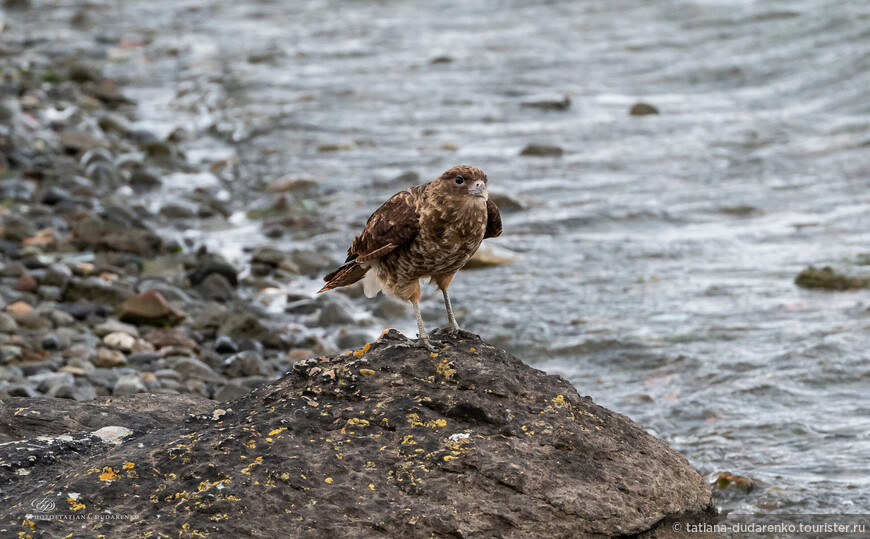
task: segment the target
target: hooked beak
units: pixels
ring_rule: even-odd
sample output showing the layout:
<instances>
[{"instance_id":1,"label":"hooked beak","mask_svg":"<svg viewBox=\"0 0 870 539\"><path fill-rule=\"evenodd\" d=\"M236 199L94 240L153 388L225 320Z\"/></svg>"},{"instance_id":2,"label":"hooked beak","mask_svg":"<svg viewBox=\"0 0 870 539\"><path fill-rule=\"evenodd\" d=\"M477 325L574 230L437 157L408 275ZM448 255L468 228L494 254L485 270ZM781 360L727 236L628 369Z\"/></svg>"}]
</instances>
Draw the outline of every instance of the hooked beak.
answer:
<instances>
[{"instance_id":1,"label":"hooked beak","mask_svg":"<svg viewBox=\"0 0 870 539\"><path fill-rule=\"evenodd\" d=\"M488 193L486 184L481 180L477 180L469 189L469 191L472 195L486 199L488 199Z\"/></svg>"}]
</instances>

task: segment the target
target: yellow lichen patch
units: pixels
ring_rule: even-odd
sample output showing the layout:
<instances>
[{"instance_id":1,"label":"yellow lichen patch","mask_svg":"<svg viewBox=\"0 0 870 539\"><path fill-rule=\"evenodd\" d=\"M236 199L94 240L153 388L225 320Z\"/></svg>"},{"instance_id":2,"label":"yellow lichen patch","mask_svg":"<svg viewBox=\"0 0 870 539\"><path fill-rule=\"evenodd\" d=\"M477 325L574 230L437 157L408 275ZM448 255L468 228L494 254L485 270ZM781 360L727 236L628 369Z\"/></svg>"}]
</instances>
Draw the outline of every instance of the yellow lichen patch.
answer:
<instances>
[{"instance_id":1,"label":"yellow lichen patch","mask_svg":"<svg viewBox=\"0 0 870 539\"><path fill-rule=\"evenodd\" d=\"M287 481L285 480L289 480L289 473L285 472L280 475L280 477L281 479Z\"/></svg>"},{"instance_id":2,"label":"yellow lichen patch","mask_svg":"<svg viewBox=\"0 0 870 539\"><path fill-rule=\"evenodd\" d=\"M328 484L332 484L333 483L333 479L331 477L327 477L324 481Z\"/></svg>"},{"instance_id":3,"label":"yellow lichen patch","mask_svg":"<svg viewBox=\"0 0 870 539\"><path fill-rule=\"evenodd\" d=\"M416 445L416 443L413 439L413 435L408 435L403 438L403 439L401 443L403 445Z\"/></svg>"},{"instance_id":4,"label":"yellow lichen patch","mask_svg":"<svg viewBox=\"0 0 870 539\"><path fill-rule=\"evenodd\" d=\"M269 432L268 435L270 436L274 436L282 432L283 431L287 430L287 427L280 427Z\"/></svg>"},{"instance_id":5,"label":"yellow lichen patch","mask_svg":"<svg viewBox=\"0 0 870 539\"><path fill-rule=\"evenodd\" d=\"M453 373L454 375L456 371L454 367L445 359L437 366L436 371L443 376L448 380L452 379Z\"/></svg>"},{"instance_id":6,"label":"yellow lichen patch","mask_svg":"<svg viewBox=\"0 0 870 539\"><path fill-rule=\"evenodd\" d=\"M85 504L79 502L75 499L71 497L68 497L67 500L70 506L70 510L73 511L78 511L83 510L86 508Z\"/></svg>"},{"instance_id":7,"label":"yellow lichen patch","mask_svg":"<svg viewBox=\"0 0 870 539\"><path fill-rule=\"evenodd\" d=\"M102 472L98 478L102 481L107 482L116 480L118 477L118 472L119 471L107 466L102 469Z\"/></svg>"},{"instance_id":8,"label":"yellow lichen patch","mask_svg":"<svg viewBox=\"0 0 870 539\"><path fill-rule=\"evenodd\" d=\"M571 408L570 403L566 400L564 396L560 394L556 397L552 399L552 403L559 408Z\"/></svg>"},{"instance_id":9,"label":"yellow lichen patch","mask_svg":"<svg viewBox=\"0 0 870 539\"><path fill-rule=\"evenodd\" d=\"M241 470L241 473L248 475L252 474L251 473L250 470L255 466L261 463L263 459L262 456L258 456L254 461L254 462L249 465Z\"/></svg>"},{"instance_id":10,"label":"yellow lichen patch","mask_svg":"<svg viewBox=\"0 0 870 539\"><path fill-rule=\"evenodd\" d=\"M408 421L412 427L420 426L430 428L443 427L447 425L446 420L440 418L435 420L432 420L424 422L421 421L419 415L415 413L410 413L412 414L408 414Z\"/></svg>"},{"instance_id":11,"label":"yellow lichen patch","mask_svg":"<svg viewBox=\"0 0 870 539\"><path fill-rule=\"evenodd\" d=\"M431 352L430 355L431 358L437 358L438 356L439 355L435 352Z\"/></svg>"},{"instance_id":12,"label":"yellow lichen patch","mask_svg":"<svg viewBox=\"0 0 870 539\"><path fill-rule=\"evenodd\" d=\"M247 448L254 449L256 448L256 444L255 440L251 439L245 444Z\"/></svg>"},{"instance_id":13,"label":"yellow lichen patch","mask_svg":"<svg viewBox=\"0 0 870 539\"><path fill-rule=\"evenodd\" d=\"M123 469L128 470L132 469L136 466L131 462L127 461L128 462L124 462L122 466Z\"/></svg>"},{"instance_id":14,"label":"yellow lichen patch","mask_svg":"<svg viewBox=\"0 0 870 539\"><path fill-rule=\"evenodd\" d=\"M360 371L359 372L364 375L374 375L375 373L375 371L370 369L360 369Z\"/></svg>"},{"instance_id":15,"label":"yellow lichen patch","mask_svg":"<svg viewBox=\"0 0 870 539\"><path fill-rule=\"evenodd\" d=\"M443 458L444 461L456 460L458 457L450 455L445 455Z\"/></svg>"},{"instance_id":16,"label":"yellow lichen patch","mask_svg":"<svg viewBox=\"0 0 870 539\"><path fill-rule=\"evenodd\" d=\"M346 425L351 426L357 426L364 427L369 425L369 421L364 419L356 418L352 418L348 420Z\"/></svg>"},{"instance_id":17,"label":"yellow lichen patch","mask_svg":"<svg viewBox=\"0 0 870 539\"><path fill-rule=\"evenodd\" d=\"M368 486L371 491L374 491L375 489L375 488L374 484L369 484Z\"/></svg>"}]
</instances>

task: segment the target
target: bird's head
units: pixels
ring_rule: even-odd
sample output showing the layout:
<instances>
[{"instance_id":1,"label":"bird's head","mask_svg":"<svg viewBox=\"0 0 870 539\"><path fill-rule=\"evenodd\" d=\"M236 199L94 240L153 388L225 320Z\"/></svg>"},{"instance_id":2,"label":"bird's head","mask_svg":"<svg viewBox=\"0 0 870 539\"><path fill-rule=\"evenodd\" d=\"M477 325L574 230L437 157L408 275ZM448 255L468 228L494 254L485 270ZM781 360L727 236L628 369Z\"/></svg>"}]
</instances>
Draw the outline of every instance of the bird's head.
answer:
<instances>
[{"instance_id":1,"label":"bird's head","mask_svg":"<svg viewBox=\"0 0 870 539\"><path fill-rule=\"evenodd\" d=\"M437 186L442 195L451 198L464 198L488 200L487 177L483 171L475 167L460 165L452 168L442 174L436 181Z\"/></svg>"}]
</instances>

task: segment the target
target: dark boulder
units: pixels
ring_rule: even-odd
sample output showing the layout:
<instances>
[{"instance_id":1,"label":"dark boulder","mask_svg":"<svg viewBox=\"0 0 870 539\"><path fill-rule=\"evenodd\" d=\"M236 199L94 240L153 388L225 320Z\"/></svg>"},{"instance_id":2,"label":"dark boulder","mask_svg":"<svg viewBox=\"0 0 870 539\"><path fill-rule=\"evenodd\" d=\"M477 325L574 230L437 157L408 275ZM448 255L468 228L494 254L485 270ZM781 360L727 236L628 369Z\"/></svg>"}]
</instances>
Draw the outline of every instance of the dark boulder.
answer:
<instances>
[{"instance_id":1,"label":"dark boulder","mask_svg":"<svg viewBox=\"0 0 870 539\"><path fill-rule=\"evenodd\" d=\"M99 534L109 537L160 536L224 536L283 537L290 533L322 537L416 537L449 536L571 537L630 535L647 531L668 516L704 517L714 512L709 486L683 457L626 417L600 407L565 380L530 367L479 340L444 339L444 348L436 353L387 345L405 342L392 331L375 344L341 357L318 357L298 362L282 379L261 386L236 401L209 407L179 395L133 396L151 405L151 416L138 405L125 416L100 403L35 404L31 399L0 403L1 430L26 441L0 445L0 510L10 523L32 522L25 531L36 537ZM52 519L27 519L34 498L53 502ZM75 514L132 515L128 518L72 519ZM89 408L102 407L110 416L95 421ZM41 406L48 422L27 411L29 406ZM37 435L77 434L48 441L36 439ZM92 430L110 424L109 441ZM199 414L180 420L192 407ZM116 403L141 402L115 399Z\"/></svg>"}]
</instances>

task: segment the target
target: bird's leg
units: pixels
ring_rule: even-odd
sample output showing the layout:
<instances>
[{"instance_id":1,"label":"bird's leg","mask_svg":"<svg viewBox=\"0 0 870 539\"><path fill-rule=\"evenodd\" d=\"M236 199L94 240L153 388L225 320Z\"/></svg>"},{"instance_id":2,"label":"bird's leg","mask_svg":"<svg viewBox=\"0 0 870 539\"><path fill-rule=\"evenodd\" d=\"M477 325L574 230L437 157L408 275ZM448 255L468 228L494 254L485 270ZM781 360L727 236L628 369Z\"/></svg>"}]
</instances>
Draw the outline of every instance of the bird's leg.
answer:
<instances>
[{"instance_id":1,"label":"bird's leg","mask_svg":"<svg viewBox=\"0 0 870 539\"><path fill-rule=\"evenodd\" d=\"M460 328L456 320L453 312L451 302L447 291L446 289L442 291L443 295L448 318L449 328L444 328L449 330L454 333L457 332L461 329Z\"/></svg>"},{"instance_id":2,"label":"bird's leg","mask_svg":"<svg viewBox=\"0 0 870 539\"><path fill-rule=\"evenodd\" d=\"M448 326L440 329L439 331L444 332L450 335L458 336L464 338L474 338L479 336L460 328L455 318L449 296L446 288L442 290L443 295L448 318Z\"/></svg>"},{"instance_id":3,"label":"bird's leg","mask_svg":"<svg viewBox=\"0 0 870 539\"><path fill-rule=\"evenodd\" d=\"M430 342L424 327L421 313L419 307L419 303L416 301L412 302L418 327L418 338L414 346L422 347L434 352L435 348Z\"/></svg>"}]
</instances>

